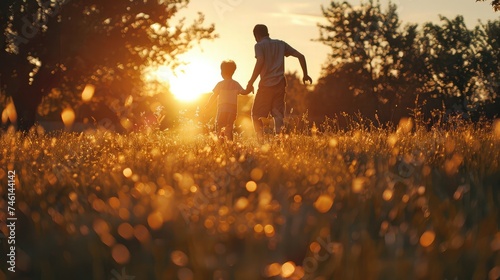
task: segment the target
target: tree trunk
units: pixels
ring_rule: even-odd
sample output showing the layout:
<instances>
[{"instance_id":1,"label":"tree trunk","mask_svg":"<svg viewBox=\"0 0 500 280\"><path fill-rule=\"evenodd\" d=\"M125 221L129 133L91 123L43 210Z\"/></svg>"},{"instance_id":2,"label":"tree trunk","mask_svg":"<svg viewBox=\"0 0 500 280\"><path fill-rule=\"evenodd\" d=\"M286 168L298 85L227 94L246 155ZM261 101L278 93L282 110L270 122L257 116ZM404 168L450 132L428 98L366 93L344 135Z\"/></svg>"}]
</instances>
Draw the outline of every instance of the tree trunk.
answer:
<instances>
[{"instance_id":1,"label":"tree trunk","mask_svg":"<svg viewBox=\"0 0 500 280\"><path fill-rule=\"evenodd\" d=\"M28 132L35 125L38 106L41 104L43 96L47 94L51 90L58 78L58 74L51 74L49 69L43 69L40 73L36 75L32 85L24 84L12 96L17 115L17 130L23 132Z\"/></svg>"},{"instance_id":2,"label":"tree trunk","mask_svg":"<svg viewBox=\"0 0 500 280\"><path fill-rule=\"evenodd\" d=\"M13 100L17 115L17 130L23 132L27 132L35 125L36 119L36 115L37 109L41 102L42 93L31 95L26 92L20 92L13 96ZM24 89L30 89L27 87L22 87Z\"/></svg>"}]
</instances>

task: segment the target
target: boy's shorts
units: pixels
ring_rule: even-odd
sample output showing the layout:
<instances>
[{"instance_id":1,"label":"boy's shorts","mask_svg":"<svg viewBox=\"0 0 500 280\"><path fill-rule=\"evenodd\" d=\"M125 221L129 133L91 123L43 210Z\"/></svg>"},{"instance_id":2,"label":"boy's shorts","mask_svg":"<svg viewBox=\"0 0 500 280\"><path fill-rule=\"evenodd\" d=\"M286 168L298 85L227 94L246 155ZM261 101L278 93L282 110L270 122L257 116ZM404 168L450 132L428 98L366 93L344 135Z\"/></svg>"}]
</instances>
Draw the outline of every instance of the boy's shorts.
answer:
<instances>
[{"instance_id":1,"label":"boy's shorts","mask_svg":"<svg viewBox=\"0 0 500 280\"><path fill-rule=\"evenodd\" d=\"M217 113L216 126L216 130L219 131L224 127L233 126L236 119L236 112L226 111L218 111Z\"/></svg>"},{"instance_id":2,"label":"boy's shorts","mask_svg":"<svg viewBox=\"0 0 500 280\"><path fill-rule=\"evenodd\" d=\"M285 96L286 82L284 78L279 84L270 87L266 87L260 86L255 97L254 103L252 109L252 117L257 119L262 117L267 118L270 112L273 117L279 117L283 118L285 114Z\"/></svg>"}]
</instances>

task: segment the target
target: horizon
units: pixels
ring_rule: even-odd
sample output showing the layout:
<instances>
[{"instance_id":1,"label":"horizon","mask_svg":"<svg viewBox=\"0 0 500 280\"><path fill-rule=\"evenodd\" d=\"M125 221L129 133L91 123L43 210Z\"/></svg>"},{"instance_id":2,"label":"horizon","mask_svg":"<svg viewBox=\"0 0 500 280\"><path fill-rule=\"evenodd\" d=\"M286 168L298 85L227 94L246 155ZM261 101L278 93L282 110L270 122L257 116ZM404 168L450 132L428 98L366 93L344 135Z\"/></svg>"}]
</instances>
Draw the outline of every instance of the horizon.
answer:
<instances>
[{"instance_id":1,"label":"horizon","mask_svg":"<svg viewBox=\"0 0 500 280\"><path fill-rule=\"evenodd\" d=\"M330 49L319 42L313 40L319 38L319 31L317 24L324 20L321 10L321 5L325 6L332 2L316 0L305 3L297 1L274 1L265 12L259 14L259 7L267 3L261 0L250 2L240 0L234 1L221 0L207 1L196 0L190 2L186 9L181 11L180 16L186 17L188 21L198 12L202 12L205 16L205 24L215 24L215 32L220 36L212 41L205 41L179 57L185 61L192 62L192 66L184 67L182 71L189 73L193 68L214 69L202 81L213 81L205 85L191 86L191 91L204 90L196 94L210 93L214 85L220 80L219 67L221 61L231 59L237 63L237 70L232 78L244 86L248 83L255 61L253 50L255 42L252 33L253 25L260 23L268 25L271 38L283 40L306 56L309 73L315 85L321 75L322 65L326 62ZM462 14L469 30L477 25L480 20L484 22L500 18L500 13L494 11L489 2L475 2L471 0L463 0L459 3L452 0L442 0L437 3L433 1L396 0L391 2L398 6L397 12L403 26L416 23L420 26L426 22L439 22L439 15L452 18ZM286 72L296 72L302 77L302 73L298 60L289 57L285 62ZM387 9L389 0L380 1L382 9ZM358 6L362 1L348 0L351 5ZM202 58L204 62L192 61L190 57ZM292 26L294 33L288 32Z\"/></svg>"}]
</instances>

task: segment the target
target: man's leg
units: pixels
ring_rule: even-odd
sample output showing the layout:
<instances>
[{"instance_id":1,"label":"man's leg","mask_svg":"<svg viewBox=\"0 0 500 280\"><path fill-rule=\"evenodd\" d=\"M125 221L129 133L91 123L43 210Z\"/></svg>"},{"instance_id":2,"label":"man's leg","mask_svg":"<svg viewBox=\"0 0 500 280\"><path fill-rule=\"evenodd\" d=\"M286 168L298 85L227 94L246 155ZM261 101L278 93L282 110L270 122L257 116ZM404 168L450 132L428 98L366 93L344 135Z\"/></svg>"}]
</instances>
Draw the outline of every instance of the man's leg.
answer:
<instances>
[{"instance_id":1,"label":"man's leg","mask_svg":"<svg viewBox=\"0 0 500 280\"><path fill-rule=\"evenodd\" d=\"M282 129L283 129L284 123L284 116L281 114L277 113L273 113L274 118L275 132L276 135L280 134Z\"/></svg>"},{"instance_id":2,"label":"man's leg","mask_svg":"<svg viewBox=\"0 0 500 280\"><path fill-rule=\"evenodd\" d=\"M252 119L254 127L255 132L257 136L258 141L262 142L264 139L264 125L261 119L268 116L271 109L271 105L272 101L270 100L271 95L266 88L259 88L255 97L254 102L252 109Z\"/></svg>"},{"instance_id":3,"label":"man's leg","mask_svg":"<svg viewBox=\"0 0 500 280\"><path fill-rule=\"evenodd\" d=\"M274 119L275 128L275 132L276 134L280 134L284 126L285 105L285 90L286 84L284 81L282 82L276 86L276 91L274 94L274 98L272 102L272 109L271 113Z\"/></svg>"},{"instance_id":4,"label":"man's leg","mask_svg":"<svg viewBox=\"0 0 500 280\"><path fill-rule=\"evenodd\" d=\"M253 115L252 118L253 123L255 132L257 136L258 141L262 141L263 139L263 123L260 117Z\"/></svg>"}]
</instances>

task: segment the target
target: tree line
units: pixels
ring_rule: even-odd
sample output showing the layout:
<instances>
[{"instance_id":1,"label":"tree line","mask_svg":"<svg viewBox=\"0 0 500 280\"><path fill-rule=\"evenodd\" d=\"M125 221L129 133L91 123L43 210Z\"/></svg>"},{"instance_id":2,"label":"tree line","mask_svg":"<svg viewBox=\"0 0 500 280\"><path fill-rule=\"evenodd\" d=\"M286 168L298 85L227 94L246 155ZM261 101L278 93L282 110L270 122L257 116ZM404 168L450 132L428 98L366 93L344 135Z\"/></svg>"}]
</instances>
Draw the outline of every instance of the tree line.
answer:
<instances>
[{"instance_id":1,"label":"tree line","mask_svg":"<svg viewBox=\"0 0 500 280\"><path fill-rule=\"evenodd\" d=\"M202 13L191 23L177 17L179 11L188 7L189 1L127 1L27 0L23 1L5 0L0 2L0 28L2 32L0 43L0 104L4 106L13 101L17 114L17 128L24 131L32 128L38 116L59 115L65 107L74 107L80 117L105 118L119 127L123 122L136 123L145 118L143 112L151 112L153 107L162 109L164 114L173 122L171 95L154 93L169 91L159 83L144 81L143 73L146 66L165 65L173 67L179 64L178 55L186 52L199 42L217 38L214 25L206 25ZM499 111L500 24L498 20L480 23L471 30L467 27L462 16L448 18L441 16L439 23L403 24L398 16L396 5L390 3L386 9L371 1L355 6L345 2L333 1L321 9L328 24L318 25L320 35L317 41L331 48L318 83L311 89L302 85L293 73L287 74L289 115L298 116L308 113L310 119L319 121L325 117L359 113L382 123L393 121L410 113L408 109L419 105L430 119L434 109L460 112L467 118L477 118L482 112L492 118ZM95 90L91 101L83 100L81 94L88 84ZM12 121L4 109L2 120L5 125ZM490 2L494 9L498 9L498 0Z\"/></svg>"},{"instance_id":2,"label":"tree line","mask_svg":"<svg viewBox=\"0 0 500 280\"><path fill-rule=\"evenodd\" d=\"M177 16L180 10L187 8L189 0L167 1L51 0L2 0L0 4L0 28L2 32L0 44L0 79L1 103L6 104L8 97L12 99L17 113L17 128L24 131L28 130L34 125L38 115L60 114L61 109L68 107L90 111L102 116L110 116L109 120L124 119L132 121L143 117L139 115L154 102L161 102L167 106L169 100L157 100L166 97L155 96L144 89L143 69L148 66L163 65L174 67L179 63L177 56L189 50L200 41L215 38L214 25L205 25L203 13L191 22ZM90 103L82 101L81 94L87 84L94 86L95 92ZM138 105L131 109L127 107L127 101L135 100Z\"/></svg>"},{"instance_id":3,"label":"tree line","mask_svg":"<svg viewBox=\"0 0 500 280\"><path fill-rule=\"evenodd\" d=\"M327 45L331 50L323 68L321 77L314 89L310 90L299 84L294 73L288 74L289 86L288 91L289 105L306 104L295 109L295 113L302 114L307 110L310 118L319 122L325 116L339 116L344 113L351 114L358 113L379 123L396 122L402 117L408 116L416 106L425 114L425 118L432 121L434 111L444 110L448 113L459 114L466 118L476 119L483 115L492 118L500 113L500 35L500 21L479 22L473 29L469 29L460 15L453 18L439 16L439 23L411 24L404 25L397 15L397 5L391 4L384 10L378 2L369 1L358 6L353 6L346 2L332 1L329 6L322 7L322 12L328 23L319 25L320 35L317 41Z\"/></svg>"}]
</instances>

